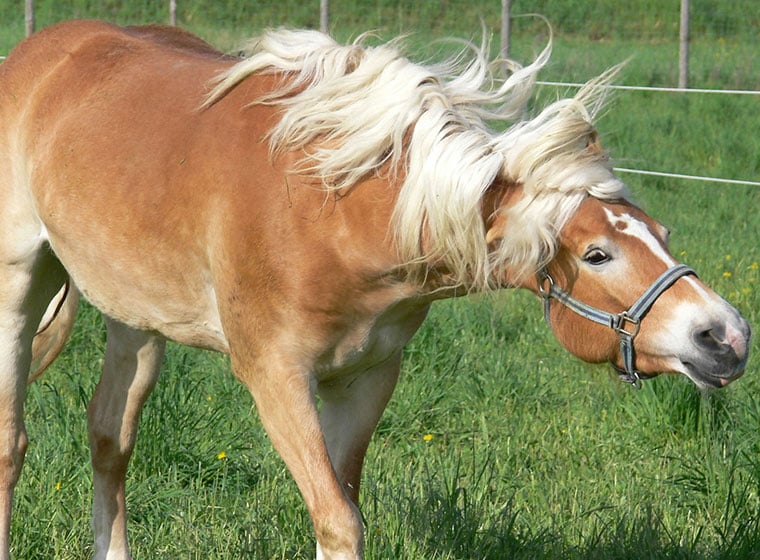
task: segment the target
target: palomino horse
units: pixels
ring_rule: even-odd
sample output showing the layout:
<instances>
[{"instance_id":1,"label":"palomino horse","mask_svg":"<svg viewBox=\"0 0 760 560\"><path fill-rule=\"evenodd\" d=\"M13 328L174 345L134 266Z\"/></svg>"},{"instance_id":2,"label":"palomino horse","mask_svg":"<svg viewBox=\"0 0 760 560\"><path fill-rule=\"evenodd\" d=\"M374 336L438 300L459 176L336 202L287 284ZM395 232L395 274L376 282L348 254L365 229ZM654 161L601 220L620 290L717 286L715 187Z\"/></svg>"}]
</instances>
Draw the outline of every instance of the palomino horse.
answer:
<instances>
[{"instance_id":1,"label":"palomino horse","mask_svg":"<svg viewBox=\"0 0 760 560\"><path fill-rule=\"evenodd\" d=\"M358 508L360 473L369 440L397 381L403 346L421 324L433 300L502 287L523 287L542 295L550 325L560 342L583 361L612 363L630 382L658 372L683 372L700 386L723 386L743 373L748 355L749 327L738 313L667 252L667 230L628 201L625 186L615 177L591 122L603 88L591 83L574 98L553 103L532 119L521 118L536 73L547 60L549 47L531 64L499 83L492 81L483 52L431 67L411 63L393 46L341 46L316 31L265 33L244 60L224 56L188 33L164 27L120 28L99 22L70 22L49 28L22 43L0 67L0 340L5 350L0 357L0 557L7 558L12 495L27 445L22 414L28 372L42 369L55 357L70 331L77 289L106 316L108 339L102 377L88 410L94 484L95 558L128 559L124 484L141 408L156 382L166 339L230 354L233 371L252 393L264 425L298 485L313 520L319 559L354 559L362 557L363 527ZM494 132L487 122L512 120L505 132Z\"/></svg>"}]
</instances>

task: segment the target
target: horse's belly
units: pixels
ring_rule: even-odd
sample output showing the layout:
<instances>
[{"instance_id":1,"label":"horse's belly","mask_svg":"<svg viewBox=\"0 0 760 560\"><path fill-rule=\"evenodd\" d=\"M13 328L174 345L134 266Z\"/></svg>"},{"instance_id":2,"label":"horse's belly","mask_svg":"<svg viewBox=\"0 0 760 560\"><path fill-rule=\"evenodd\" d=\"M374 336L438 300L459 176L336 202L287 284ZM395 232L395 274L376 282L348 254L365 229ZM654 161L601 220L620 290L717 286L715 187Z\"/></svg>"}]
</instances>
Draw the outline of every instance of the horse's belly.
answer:
<instances>
[{"instance_id":1,"label":"horse's belly","mask_svg":"<svg viewBox=\"0 0 760 560\"><path fill-rule=\"evenodd\" d=\"M227 352L228 346L222 329L213 286L201 267L193 266L191 255L163 253L152 253L146 246L140 251L121 251L117 242L93 240L72 244L53 238L50 243L56 254L85 298L104 314L136 329L157 332L171 340L187 345Z\"/></svg>"}]
</instances>

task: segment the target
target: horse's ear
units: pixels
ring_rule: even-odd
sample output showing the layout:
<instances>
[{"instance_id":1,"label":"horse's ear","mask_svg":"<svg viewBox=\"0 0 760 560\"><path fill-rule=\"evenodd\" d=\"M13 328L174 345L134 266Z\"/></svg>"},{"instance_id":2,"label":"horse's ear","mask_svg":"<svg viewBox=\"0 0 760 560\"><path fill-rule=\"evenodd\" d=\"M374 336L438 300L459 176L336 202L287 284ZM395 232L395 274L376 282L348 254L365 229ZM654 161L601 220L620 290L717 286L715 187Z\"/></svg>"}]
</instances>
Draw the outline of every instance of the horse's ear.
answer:
<instances>
[{"instance_id":1,"label":"horse's ear","mask_svg":"<svg viewBox=\"0 0 760 560\"><path fill-rule=\"evenodd\" d=\"M587 138L586 147L589 152L593 154L605 154L601 144L598 133L594 130Z\"/></svg>"},{"instance_id":2,"label":"horse's ear","mask_svg":"<svg viewBox=\"0 0 760 560\"><path fill-rule=\"evenodd\" d=\"M489 221L486 233L486 243L491 251L494 248L493 245L501 241L505 234L507 217L506 216L506 212L502 211L497 211L492 220Z\"/></svg>"}]
</instances>

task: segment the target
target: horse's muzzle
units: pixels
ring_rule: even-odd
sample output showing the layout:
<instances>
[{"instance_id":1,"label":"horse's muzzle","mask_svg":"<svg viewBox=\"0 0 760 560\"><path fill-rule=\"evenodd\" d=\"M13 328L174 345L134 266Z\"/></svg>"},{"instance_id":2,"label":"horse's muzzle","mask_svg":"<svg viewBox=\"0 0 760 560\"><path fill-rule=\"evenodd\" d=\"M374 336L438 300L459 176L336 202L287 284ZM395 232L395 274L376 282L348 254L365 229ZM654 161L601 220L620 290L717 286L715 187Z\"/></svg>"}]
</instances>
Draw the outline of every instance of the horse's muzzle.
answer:
<instances>
[{"instance_id":1,"label":"horse's muzzle","mask_svg":"<svg viewBox=\"0 0 760 560\"><path fill-rule=\"evenodd\" d=\"M681 358L685 374L693 380L698 386L717 388L723 387L742 376L746 368L748 360L751 336L751 329L747 321L738 315L722 323L717 322L696 328L692 335L692 349Z\"/></svg>"}]
</instances>

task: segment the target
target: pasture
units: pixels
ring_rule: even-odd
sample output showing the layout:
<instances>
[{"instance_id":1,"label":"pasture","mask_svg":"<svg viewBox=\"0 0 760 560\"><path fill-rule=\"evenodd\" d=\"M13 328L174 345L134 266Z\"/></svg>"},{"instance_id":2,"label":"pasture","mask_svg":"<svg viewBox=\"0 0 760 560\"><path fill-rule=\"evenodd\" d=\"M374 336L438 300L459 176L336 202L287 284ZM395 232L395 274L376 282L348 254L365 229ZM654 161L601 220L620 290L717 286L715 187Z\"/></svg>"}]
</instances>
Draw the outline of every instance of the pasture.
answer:
<instances>
[{"instance_id":1,"label":"pasture","mask_svg":"<svg viewBox=\"0 0 760 560\"><path fill-rule=\"evenodd\" d=\"M599 558L738 559L760 556L760 384L755 354L744 378L722 391L702 394L685 378L662 377L646 382L640 392L620 383L606 366L585 366L562 350L543 322L540 303L528 293L503 292L438 303L407 349L401 381L372 442L365 467L362 501L369 559ZM131 543L135 559L312 558L315 550L309 518L294 483L268 442L246 390L231 376L225 357L171 345L159 385L146 405L128 479ZM104 328L97 314L85 305L69 346L50 370L28 390L26 423L31 444L16 495L12 542L16 559L91 557L90 505L91 485L85 409L96 382L104 347ZM760 97L626 92L616 94L599 124L603 143L621 166L750 180L760 180ZM755 327L760 323L760 191L756 188L630 176L624 176L644 208L672 229L672 251L738 308ZM626 84L671 85L675 82L675 40L636 41L623 28L610 37L590 41L582 21L558 27L553 58L543 78L580 82L633 55L620 80ZM714 37L694 39L692 70L694 87L760 89L760 65L746 36ZM202 1L187 7L187 27L225 50L259 30L239 14L222 13L201 20ZM374 25L388 36L423 25L422 16L384 8L380 1L375 14L334 14L336 35L345 38ZM466 12L410 39L410 53L423 52L431 33L471 37L479 28L478 3L469 3ZM515 38L513 56L526 62L546 39L539 25L525 25ZM0 50L6 53L24 27L19 13L13 23L0 29ZM117 21L147 21L157 14L115 12ZM258 23L316 24L293 8L290 20ZM558 96L556 88L540 87L539 101ZM83 5L73 15L109 16ZM495 6L489 6L485 21L493 30ZM587 21L588 28L604 26L601 18ZM50 11L39 24L51 23L56 16ZM551 18L551 1L543 11Z\"/></svg>"}]
</instances>

